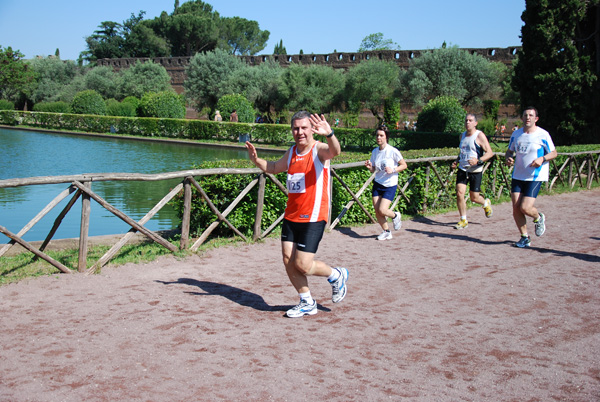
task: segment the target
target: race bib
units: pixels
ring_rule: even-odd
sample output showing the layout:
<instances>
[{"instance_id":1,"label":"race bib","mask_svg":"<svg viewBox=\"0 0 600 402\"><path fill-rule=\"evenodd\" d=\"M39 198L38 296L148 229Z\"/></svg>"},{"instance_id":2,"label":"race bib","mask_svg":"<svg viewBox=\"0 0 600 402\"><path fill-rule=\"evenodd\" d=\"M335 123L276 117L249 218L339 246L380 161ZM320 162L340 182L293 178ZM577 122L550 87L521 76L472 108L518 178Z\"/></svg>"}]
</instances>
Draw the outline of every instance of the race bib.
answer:
<instances>
[{"instance_id":1,"label":"race bib","mask_svg":"<svg viewBox=\"0 0 600 402\"><path fill-rule=\"evenodd\" d=\"M287 176L287 188L290 193L306 193L305 178L305 173L296 173L291 175L289 173Z\"/></svg>"},{"instance_id":2,"label":"race bib","mask_svg":"<svg viewBox=\"0 0 600 402\"><path fill-rule=\"evenodd\" d=\"M520 153L524 154L528 153L529 145L531 145L527 142L519 142L517 145L517 152Z\"/></svg>"},{"instance_id":3,"label":"race bib","mask_svg":"<svg viewBox=\"0 0 600 402\"><path fill-rule=\"evenodd\" d=\"M470 152L468 148L461 148L460 151L460 161L463 162L468 162L469 160L470 159L477 156L476 153Z\"/></svg>"}]
</instances>

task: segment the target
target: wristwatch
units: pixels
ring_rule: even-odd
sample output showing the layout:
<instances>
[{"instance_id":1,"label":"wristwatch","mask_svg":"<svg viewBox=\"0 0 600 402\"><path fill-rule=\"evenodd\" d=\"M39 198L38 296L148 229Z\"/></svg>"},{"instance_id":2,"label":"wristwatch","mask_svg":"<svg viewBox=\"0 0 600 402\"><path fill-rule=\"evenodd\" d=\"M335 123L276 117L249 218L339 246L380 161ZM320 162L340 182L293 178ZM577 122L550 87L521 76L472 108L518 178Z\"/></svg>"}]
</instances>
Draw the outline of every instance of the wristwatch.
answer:
<instances>
[{"instance_id":1,"label":"wristwatch","mask_svg":"<svg viewBox=\"0 0 600 402\"><path fill-rule=\"evenodd\" d=\"M328 138L332 138L330 137L334 136L334 132L332 129L331 133L326 136Z\"/></svg>"}]
</instances>

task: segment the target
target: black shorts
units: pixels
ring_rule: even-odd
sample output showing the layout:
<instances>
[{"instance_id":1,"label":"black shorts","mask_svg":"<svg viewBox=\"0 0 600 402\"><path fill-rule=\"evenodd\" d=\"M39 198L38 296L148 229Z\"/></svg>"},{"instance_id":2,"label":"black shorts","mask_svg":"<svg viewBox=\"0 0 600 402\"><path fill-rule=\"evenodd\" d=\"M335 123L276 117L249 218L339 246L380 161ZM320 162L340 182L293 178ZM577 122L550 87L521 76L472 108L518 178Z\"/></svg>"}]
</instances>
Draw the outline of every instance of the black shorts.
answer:
<instances>
[{"instance_id":1,"label":"black shorts","mask_svg":"<svg viewBox=\"0 0 600 402\"><path fill-rule=\"evenodd\" d=\"M470 188L470 192L481 192L481 186L483 172L467 172L461 169L458 169L456 181L457 184L463 184L467 185L468 184Z\"/></svg>"},{"instance_id":2,"label":"black shorts","mask_svg":"<svg viewBox=\"0 0 600 402\"><path fill-rule=\"evenodd\" d=\"M284 218L281 233L281 241L286 241L296 243L297 250L310 253L316 253L320 242L322 238L326 224L326 221L312 222L292 222L285 219Z\"/></svg>"}]
</instances>

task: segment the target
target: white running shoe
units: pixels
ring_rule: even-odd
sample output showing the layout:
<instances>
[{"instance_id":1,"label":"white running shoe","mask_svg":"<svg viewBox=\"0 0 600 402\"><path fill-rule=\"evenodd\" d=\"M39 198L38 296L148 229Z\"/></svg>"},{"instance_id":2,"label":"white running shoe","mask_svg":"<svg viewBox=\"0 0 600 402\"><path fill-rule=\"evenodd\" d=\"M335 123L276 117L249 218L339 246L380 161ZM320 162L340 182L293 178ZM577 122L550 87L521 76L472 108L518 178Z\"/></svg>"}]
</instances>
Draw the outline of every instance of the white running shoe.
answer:
<instances>
[{"instance_id":1,"label":"white running shoe","mask_svg":"<svg viewBox=\"0 0 600 402\"><path fill-rule=\"evenodd\" d=\"M392 233L389 231L383 231L377 238L377 240L388 240L393 238Z\"/></svg>"},{"instance_id":2,"label":"white running shoe","mask_svg":"<svg viewBox=\"0 0 600 402\"><path fill-rule=\"evenodd\" d=\"M539 212L539 217L537 222L533 222L535 223L535 234L538 236L542 236L545 232L546 228L545 223L545 217L543 213Z\"/></svg>"},{"instance_id":3,"label":"white running shoe","mask_svg":"<svg viewBox=\"0 0 600 402\"><path fill-rule=\"evenodd\" d=\"M333 303L337 303L343 300L346 295L347 289L346 283L349 277L349 273L347 269L342 267L337 267L332 269L337 270L340 274L339 278L335 281L330 283L332 287L332 299Z\"/></svg>"},{"instance_id":4,"label":"white running shoe","mask_svg":"<svg viewBox=\"0 0 600 402\"><path fill-rule=\"evenodd\" d=\"M315 300L313 300L313 304L309 304L306 300L302 299L298 305L290 309L286 313L286 315L291 318L296 318L301 317L305 315L312 315L317 314L318 310L317 309L317 304Z\"/></svg>"},{"instance_id":5,"label":"white running shoe","mask_svg":"<svg viewBox=\"0 0 600 402\"><path fill-rule=\"evenodd\" d=\"M402 225L401 215L398 211L397 213L396 211L395 216L393 219L394 230L396 230L396 231L400 229Z\"/></svg>"}]
</instances>

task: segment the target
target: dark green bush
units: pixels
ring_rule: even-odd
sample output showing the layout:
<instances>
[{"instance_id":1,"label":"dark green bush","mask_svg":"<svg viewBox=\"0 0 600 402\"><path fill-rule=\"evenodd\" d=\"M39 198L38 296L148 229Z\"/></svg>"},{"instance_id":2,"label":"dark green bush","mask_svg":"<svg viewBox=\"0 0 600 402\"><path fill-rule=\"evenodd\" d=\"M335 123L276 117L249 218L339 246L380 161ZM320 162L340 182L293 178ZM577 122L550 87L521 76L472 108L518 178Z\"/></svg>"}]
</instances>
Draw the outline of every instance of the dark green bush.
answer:
<instances>
[{"instance_id":1,"label":"dark green bush","mask_svg":"<svg viewBox=\"0 0 600 402\"><path fill-rule=\"evenodd\" d=\"M80 92L76 94L71 104L71 108L73 113L77 114L106 115L106 104L100 94L94 90L86 90Z\"/></svg>"},{"instance_id":2,"label":"dark green bush","mask_svg":"<svg viewBox=\"0 0 600 402\"><path fill-rule=\"evenodd\" d=\"M254 179L255 175L237 175L228 175L203 176L197 179L199 184L210 197L212 202L219 211L223 212L246 186ZM255 186L240 203L226 218L243 233L248 236L252 235L256 212L256 206L258 195L258 186ZM271 181L266 181L264 213L262 219L262 230L268 228L279 216L284 211L287 200L287 196L276 187ZM190 230L193 236L198 236L217 218L196 189L192 186L192 204ZM192 166L192 169L228 168L249 168L255 166L247 160L231 160L229 161L210 161ZM234 234L225 223L221 223L212 234L218 236L230 236ZM181 218L183 214L183 191L171 201ZM285 182L286 175L283 173L278 175L278 179Z\"/></svg>"},{"instance_id":3,"label":"dark green bush","mask_svg":"<svg viewBox=\"0 0 600 402\"><path fill-rule=\"evenodd\" d=\"M1 99L0 100L0 110L14 110L15 108L15 107L14 103L7 100Z\"/></svg>"},{"instance_id":4,"label":"dark green bush","mask_svg":"<svg viewBox=\"0 0 600 402\"><path fill-rule=\"evenodd\" d=\"M225 121L229 121L229 116L235 109L240 123L250 123L254 122L255 114L253 106L243 95L237 94L233 95L226 95L219 99L217 103L216 109L220 111Z\"/></svg>"},{"instance_id":5,"label":"dark green bush","mask_svg":"<svg viewBox=\"0 0 600 402\"><path fill-rule=\"evenodd\" d=\"M495 127L495 121L491 118L486 118L478 120L477 129L485 133L488 138L494 137L496 128Z\"/></svg>"},{"instance_id":6,"label":"dark green bush","mask_svg":"<svg viewBox=\"0 0 600 402\"><path fill-rule=\"evenodd\" d=\"M33 107L33 111L52 113L71 113L71 107L69 103L62 101L58 101L54 102L42 102L36 103Z\"/></svg>"},{"instance_id":7,"label":"dark green bush","mask_svg":"<svg viewBox=\"0 0 600 402\"><path fill-rule=\"evenodd\" d=\"M496 121L498 117L499 108L501 104L501 100L484 100L483 103L484 117Z\"/></svg>"},{"instance_id":8,"label":"dark green bush","mask_svg":"<svg viewBox=\"0 0 600 402\"><path fill-rule=\"evenodd\" d=\"M136 112L136 114L134 117L138 115L139 107L140 103L140 99L134 96L128 96L121 101L123 103L127 103L131 104Z\"/></svg>"},{"instance_id":9,"label":"dark green bush","mask_svg":"<svg viewBox=\"0 0 600 402\"><path fill-rule=\"evenodd\" d=\"M146 117L167 118L176 118L181 119L185 118L186 109L182 97L171 91L162 91L157 93L147 92L141 99L139 107L142 116Z\"/></svg>"},{"instance_id":10,"label":"dark green bush","mask_svg":"<svg viewBox=\"0 0 600 402\"><path fill-rule=\"evenodd\" d=\"M445 96L441 96L428 102L419 114L418 119L417 129L421 132L459 133L464 131L464 121L466 113L456 98Z\"/></svg>"},{"instance_id":11,"label":"dark green bush","mask_svg":"<svg viewBox=\"0 0 600 402\"><path fill-rule=\"evenodd\" d=\"M119 102L114 99L106 100L107 106L107 110L106 115L110 116L136 117L136 109L133 103L127 102Z\"/></svg>"},{"instance_id":12,"label":"dark green bush","mask_svg":"<svg viewBox=\"0 0 600 402\"><path fill-rule=\"evenodd\" d=\"M400 100L396 98L387 98L384 102L384 120L387 124L389 128L395 127L396 122L400 121L401 107Z\"/></svg>"}]
</instances>

